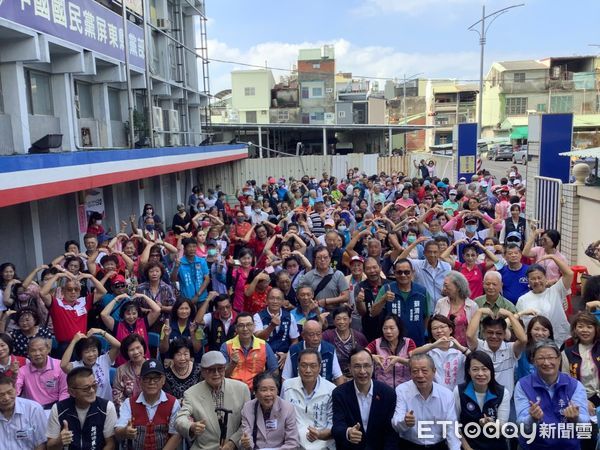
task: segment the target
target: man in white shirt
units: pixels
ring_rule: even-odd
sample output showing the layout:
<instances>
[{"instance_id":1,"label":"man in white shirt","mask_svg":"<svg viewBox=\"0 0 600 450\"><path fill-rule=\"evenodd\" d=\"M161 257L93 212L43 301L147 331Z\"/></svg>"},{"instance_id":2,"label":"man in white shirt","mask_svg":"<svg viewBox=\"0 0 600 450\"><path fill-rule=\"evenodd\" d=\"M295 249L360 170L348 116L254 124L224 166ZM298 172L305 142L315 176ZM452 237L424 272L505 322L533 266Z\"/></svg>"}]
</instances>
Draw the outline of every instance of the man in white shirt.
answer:
<instances>
[{"instance_id":1,"label":"man in white shirt","mask_svg":"<svg viewBox=\"0 0 600 450\"><path fill-rule=\"evenodd\" d=\"M295 408L300 441L300 449L305 450L336 449L331 433L333 413L332 406L332 393L336 386L319 375L321 363L321 357L318 351L309 348L301 351L299 355L299 377L289 379L284 382L282 388L282 398L289 401Z\"/></svg>"},{"instance_id":2,"label":"man in white shirt","mask_svg":"<svg viewBox=\"0 0 600 450\"><path fill-rule=\"evenodd\" d=\"M475 313L468 325L467 332L468 345L471 351L480 350L488 354L493 361L496 381L512 393L514 389L514 370L522 352L527 344L527 337L525 331L514 314L503 308L498 309L497 316L488 308L480 308ZM505 319L509 319L513 333L517 340L513 342L505 342L507 326ZM478 339L480 322L482 326L482 334L485 340ZM487 316L482 320L483 315Z\"/></svg>"},{"instance_id":3,"label":"man in white shirt","mask_svg":"<svg viewBox=\"0 0 600 450\"><path fill-rule=\"evenodd\" d=\"M457 419L455 409L455 402L453 394L450 390L434 382L435 366L431 357L425 353L412 356L409 363L412 380L396 386L397 403L392 422L393 427L399 434L402 447L403 443L405 448L415 449L426 448L436 450L448 449L453 450L460 450L461 443L454 430L454 423ZM439 421L451 421L451 425L446 425L445 432Z\"/></svg>"},{"instance_id":4,"label":"man in white shirt","mask_svg":"<svg viewBox=\"0 0 600 450\"><path fill-rule=\"evenodd\" d=\"M144 362L140 374L142 392L135 397L128 397L121 407L119 418L115 425L115 433L118 438L130 441L133 448L139 448L146 447L150 441L154 444L156 449L169 450L176 450L181 442L181 436L177 432L175 425L176 417L180 407L179 401L169 394L165 393L162 389L165 383L165 373L162 364L157 359L151 359Z\"/></svg>"},{"instance_id":5,"label":"man in white shirt","mask_svg":"<svg viewBox=\"0 0 600 450\"><path fill-rule=\"evenodd\" d=\"M41 450L46 450L46 433L47 419L43 409L37 402L19 397L16 394L15 383L13 379L4 374L0 374L0 441L4 450L20 450L24 449Z\"/></svg>"},{"instance_id":6,"label":"man in white shirt","mask_svg":"<svg viewBox=\"0 0 600 450\"><path fill-rule=\"evenodd\" d=\"M252 225L257 225L268 220L269 216L266 212L262 211L262 206L260 202L254 202L252 206L252 211L249 212L248 215L250 217Z\"/></svg>"}]
</instances>

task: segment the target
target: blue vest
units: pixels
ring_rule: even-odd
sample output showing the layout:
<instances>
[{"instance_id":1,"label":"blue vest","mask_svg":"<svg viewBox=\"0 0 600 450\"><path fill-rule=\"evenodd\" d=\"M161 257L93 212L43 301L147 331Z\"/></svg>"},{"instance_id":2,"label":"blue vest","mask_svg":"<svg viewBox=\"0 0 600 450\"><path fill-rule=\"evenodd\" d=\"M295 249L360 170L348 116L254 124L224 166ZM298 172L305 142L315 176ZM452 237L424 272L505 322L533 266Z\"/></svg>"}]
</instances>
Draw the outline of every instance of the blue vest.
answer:
<instances>
[{"instance_id":1,"label":"blue vest","mask_svg":"<svg viewBox=\"0 0 600 450\"><path fill-rule=\"evenodd\" d=\"M274 353L280 352L287 353L290 347L291 340L289 334L291 323L291 317L290 312L281 307L281 323L277 332L277 329L273 330L267 340ZM266 308L258 313L264 327L266 327L270 324L272 319Z\"/></svg>"},{"instance_id":2,"label":"blue vest","mask_svg":"<svg viewBox=\"0 0 600 450\"><path fill-rule=\"evenodd\" d=\"M320 375L329 381L333 383L333 375L332 371L333 367L333 361L335 354L335 347L331 344L322 340L320 344L320 352L322 360ZM289 351L292 365L292 377L298 377L298 356L301 350L305 349L304 342L300 342L290 347Z\"/></svg>"},{"instance_id":3,"label":"blue vest","mask_svg":"<svg viewBox=\"0 0 600 450\"><path fill-rule=\"evenodd\" d=\"M542 422L555 424L567 422L561 412L569 403L576 389L578 381L563 373L559 373L557 382L555 386L554 397L551 399L545 384L536 373L524 377L519 381L524 392L529 399L533 401L540 398L540 406L544 412ZM539 438L539 425L538 430L535 440L531 444L527 444L524 438L520 437L519 442L521 448L528 450L549 449L576 450L580 450L580 443L576 438L570 439L563 438L558 440L557 433L554 433L554 439Z\"/></svg>"},{"instance_id":4,"label":"blue vest","mask_svg":"<svg viewBox=\"0 0 600 450\"><path fill-rule=\"evenodd\" d=\"M387 314L395 314L401 319L405 327L405 331L404 336L412 338L418 348L425 344L425 318L427 314L427 292L425 287L413 282L410 291L406 300L404 300L396 282L390 283L390 290L395 294L396 298L393 302L386 302L385 308Z\"/></svg>"},{"instance_id":5,"label":"blue vest","mask_svg":"<svg viewBox=\"0 0 600 450\"><path fill-rule=\"evenodd\" d=\"M498 385L499 390L497 395L488 390L485 396L483 408L480 408L474 389L473 382L468 382L458 386L461 410L459 420L463 427L470 423L474 423L479 424L479 420L485 415L495 420L497 419L497 412L506 391L502 386ZM465 435L464 436L471 447L475 450L485 449L488 450L507 450L506 440L502 438L499 439L487 437L482 433L475 438L471 438Z\"/></svg>"},{"instance_id":6,"label":"blue vest","mask_svg":"<svg viewBox=\"0 0 600 450\"><path fill-rule=\"evenodd\" d=\"M73 432L73 442L68 446L70 450L102 450L105 444L104 431L104 426L106 418L108 401L99 397L97 397L95 402L90 405L82 428L81 426L75 406L75 401L73 397L70 397L57 403L58 421L62 430L63 419L67 421L69 430Z\"/></svg>"}]
</instances>

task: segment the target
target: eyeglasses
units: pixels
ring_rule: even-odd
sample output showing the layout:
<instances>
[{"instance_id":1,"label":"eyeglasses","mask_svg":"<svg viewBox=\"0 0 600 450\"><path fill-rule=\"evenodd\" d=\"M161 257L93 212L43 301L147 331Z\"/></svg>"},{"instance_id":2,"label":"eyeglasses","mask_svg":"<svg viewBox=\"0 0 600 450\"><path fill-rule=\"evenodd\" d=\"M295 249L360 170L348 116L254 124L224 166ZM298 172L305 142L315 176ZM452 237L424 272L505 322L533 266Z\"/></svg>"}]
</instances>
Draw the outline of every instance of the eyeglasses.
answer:
<instances>
[{"instance_id":1,"label":"eyeglasses","mask_svg":"<svg viewBox=\"0 0 600 450\"><path fill-rule=\"evenodd\" d=\"M154 384L159 383L162 378L162 376L155 377L155 376L153 377L144 377L142 378L142 382L149 384Z\"/></svg>"},{"instance_id":2,"label":"eyeglasses","mask_svg":"<svg viewBox=\"0 0 600 450\"><path fill-rule=\"evenodd\" d=\"M209 373L220 374L224 373L225 371L225 367L223 366L215 366L217 367L212 367L204 368L202 369Z\"/></svg>"},{"instance_id":3,"label":"eyeglasses","mask_svg":"<svg viewBox=\"0 0 600 450\"><path fill-rule=\"evenodd\" d=\"M407 276L411 275L412 271L410 270L396 270L395 273L399 275L403 275Z\"/></svg>"},{"instance_id":4,"label":"eyeglasses","mask_svg":"<svg viewBox=\"0 0 600 450\"><path fill-rule=\"evenodd\" d=\"M306 370L307 369L317 370L319 368L319 364L317 363L300 363L299 365L300 369Z\"/></svg>"},{"instance_id":5,"label":"eyeglasses","mask_svg":"<svg viewBox=\"0 0 600 450\"><path fill-rule=\"evenodd\" d=\"M122 283L117 283L119 284L114 284L113 287L117 289L125 288L126 286L126 284Z\"/></svg>"},{"instance_id":6,"label":"eyeglasses","mask_svg":"<svg viewBox=\"0 0 600 450\"><path fill-rule=\"evenodd\" d=\"M64 290L67 292L78 292L82 289L79 287L66 287Z\"/></svg>"},{"instance_id":7,"label":"eyeglasses","mask_svg":"<svg viewBox=\"0 0 600 450\"><path fill-rule=\"evenodd\" d=\"M558 360L558 356L547 356L545 357L535 357L535 362L539 363L550 362L554 362L557 358Z\"/></svg>"},{"instance_id":8,"label":"eyeglasses","mask_svg":"<svg viewBox=\"0 0 600 450\"><path fill-rule=\"evenodd\" d=\"M79 387L75 387L71 388L73 389L85 392L91 392L97 390L98 386L97 382L87 386Z\"/></svg>"}]
</instances>

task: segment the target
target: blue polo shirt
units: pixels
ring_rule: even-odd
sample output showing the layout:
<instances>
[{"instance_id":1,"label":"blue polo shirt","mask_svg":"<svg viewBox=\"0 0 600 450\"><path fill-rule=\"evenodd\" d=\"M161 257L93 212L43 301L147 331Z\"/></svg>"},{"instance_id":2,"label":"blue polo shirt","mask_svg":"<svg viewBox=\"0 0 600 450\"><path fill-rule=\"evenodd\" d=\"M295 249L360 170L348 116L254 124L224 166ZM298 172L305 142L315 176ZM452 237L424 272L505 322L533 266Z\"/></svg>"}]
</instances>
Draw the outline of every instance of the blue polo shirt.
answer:
<instances>
[{"instance_id":1,"label":"blue polo shirt","mask_svg":"<svg viewBox=\"0 0 600 450\"><path fill-rule=\"evenodd\" d=\"M506 265L497 271L502 275L503 288L502 295L514 304L516 304L519 298L530 290L529 287L526 272L529 266L523 264L519 270L513 271Z\"/></svg>"}]
</instances>

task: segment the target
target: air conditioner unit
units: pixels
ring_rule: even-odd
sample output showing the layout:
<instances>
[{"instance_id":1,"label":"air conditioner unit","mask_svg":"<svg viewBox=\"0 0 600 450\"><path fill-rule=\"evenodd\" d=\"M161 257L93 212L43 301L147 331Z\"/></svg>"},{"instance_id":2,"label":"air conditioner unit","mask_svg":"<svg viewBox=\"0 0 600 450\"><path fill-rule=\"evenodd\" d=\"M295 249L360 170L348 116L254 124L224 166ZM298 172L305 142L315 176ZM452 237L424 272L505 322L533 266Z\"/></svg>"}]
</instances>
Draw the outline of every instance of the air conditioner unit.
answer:
<instances>
[{"instance_id":1,"label":"air conditioner unit","mask_svg":"<svg viewBox=\"0 0 600 450\"><path fill-rule=\"evenodd\" d=\"M335 113L324 113L324 120L325 124L332 125L330 124L335 124Z\"/></svg>"},{"instance_id":2,"label":"air conditioner unit","mask_svg":"<svg viewBox=\"0 0 600 450\"><path fill-rule=\"evenodd\" d=\"M325 91L327 93L333 93L333 88L326 88Z\"/></svg>"},{"instance_id":3,"label":"air conditioner unit","mask_svg":"<svg viewBox=\"0 0 600 450\"><path fill-rule=\"evenodd\" d=\"M163 118L162 108L154 106L152 107L153 121L153 127L154 131L159 132L155 136L155 144L159 147L164 147L164 134L161 132L164 131Z\"/></svg>"},{"instance_id":4,"label":"air conditioner unit","mask_svg":"<svg viewBox=\"0 0 600 450\"><path fill-rule=\"evenodd\" d=\"M171 30L171 23L169 19L167 18L157 18L156 21L157 25L155 26L159 29L164 30Z\"/></svg>"},{"instance_id":5,"label":"air conditioner unit","mask_svg":"<svg viewBox=\"0 0 600 450\"><path fill-rule=\"evenodd\" d=\"M167 131L172 132L176 132L180 131L179 122L179 111L170 109L164 111L164 122L167 128L168 127ZM174 146L179 146L181 141L179 134L169 133L166 134L167 138L167 145Z\"/></svg>"}]
</instances>

